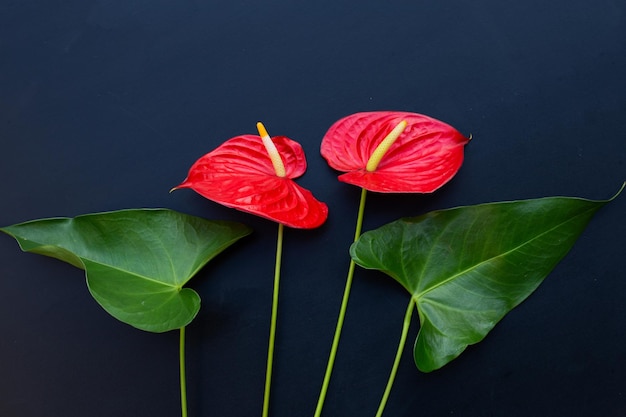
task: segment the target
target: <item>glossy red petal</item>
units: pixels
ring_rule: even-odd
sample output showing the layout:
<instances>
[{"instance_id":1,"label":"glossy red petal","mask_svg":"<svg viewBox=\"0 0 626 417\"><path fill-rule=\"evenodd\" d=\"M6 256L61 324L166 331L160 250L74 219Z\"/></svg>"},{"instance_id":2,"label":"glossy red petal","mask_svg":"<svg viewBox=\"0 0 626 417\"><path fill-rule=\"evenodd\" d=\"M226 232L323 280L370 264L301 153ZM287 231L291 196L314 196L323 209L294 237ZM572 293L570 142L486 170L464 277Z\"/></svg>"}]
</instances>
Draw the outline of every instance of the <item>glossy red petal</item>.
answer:
<instances>
[{"instance_id":1,"label":"glossy red petal","mask_svg":"<svg viewBox=\"0 0 626 417\"><path fill-rule=\"evenodd\" d=\"M383 111L358 113L346 117L333 124L324 137L321 146L321 153L332 168L347 173L340 176L339 180L376 192L429 193L439 188L452 178L461 166L463 159L464 146L469 140L452 127L440 121L421 114L404 112ZM407 127L393 144L384 156L375 171L369 173L365 168L371 155L384 138L402 120L407 121Z\"/></svg>"},{"instance_id":2,"label":"glossy red petal","mask_svg":"<svg viewBox=\"0 0 626 417\"><path fill-rule=\"evenodd\" d=\"M270 175L275 175L274 167L260 137L255 135L241 135L228 140L204 157L210 157L212 165L210 170L215 170L242 173ZM307 166L304 152L300 144L284 136L277 136L272 138L284 164L287 178L296 178L304 174Z\"/></svg>"},{"instance_id":3,"label":"glossy red petal","mask_svg":"<svg viewBox=\"0 0 626 417\"><path fill-rule=\"evenodd\" d=\"M286 173L286 177L278 177L275 173L273 165L259 136L245 135L230 139L213 151L202 157L191 167L187 179L175 188L190 188L209 199L229 207L234 208L272 220L293 228L316 228L325 222L329 211L325 204L315 199L311 192L299 186L291 179L302 175L306 169L306 162L302 148L298 143L285 137L276 137L272 138L283 160Z\"/></svg>"}]
</instances>

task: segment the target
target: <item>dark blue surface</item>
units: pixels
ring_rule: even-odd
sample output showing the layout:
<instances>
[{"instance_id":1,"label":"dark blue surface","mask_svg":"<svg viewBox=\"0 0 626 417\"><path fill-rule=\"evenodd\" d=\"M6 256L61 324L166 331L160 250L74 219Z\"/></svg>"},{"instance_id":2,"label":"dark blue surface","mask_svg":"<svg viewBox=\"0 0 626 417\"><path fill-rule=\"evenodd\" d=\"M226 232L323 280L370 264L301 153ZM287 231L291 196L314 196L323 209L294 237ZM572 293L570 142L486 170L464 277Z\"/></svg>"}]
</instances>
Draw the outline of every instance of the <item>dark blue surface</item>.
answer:
<instances>
[{"instance_id":1,"label":"dark blue surface","mask_svg":"<svg viewBox=\"0 0 626 417\"><path fill-rule=\"evenodd\" d=\"M0 226L43 217L66 216L132 207L166 207L208 218L237 220L253 226L256 234L212 262L190 285L202 295L203 309L188 330L189 416L252 416L261 414L276 229L273 223L216 205L186 190L168 194L196 159L236 134L254 133L256 120L262 120L272 135L286 135L303 144L310 168L299 182L330 206L330 220L317 231L286 231L277 351L271 409L273 417L313 416L348 266L347 249L353 237L359 190L341 183L319 155L320 140L333 121L360 110L394 110L421 112L445 121L475 138L467 148L465 164L454 180L432 196L369 195L364 229L371 229L400 217L452 206L553 195L608 199L626 178L626 3L617 0L531 1L272 1L26 1L4 0L0 4ZM440 371L421 375L412 364L409 343L384 416L626 416L626 221L625 195L599 212L571 252L531 297L509 315L479 344ZM0 235L0 415L4 417L75 416L178 416L178 333L148 334L111 319L90 297L81 271L52 259L21 253L12 238ZM393 358L408 295L391 280L375 272L358 270L324 416L374 416ZM414 339L419 325L414 321L410 338Z\"/></svg>"}]
</instances>

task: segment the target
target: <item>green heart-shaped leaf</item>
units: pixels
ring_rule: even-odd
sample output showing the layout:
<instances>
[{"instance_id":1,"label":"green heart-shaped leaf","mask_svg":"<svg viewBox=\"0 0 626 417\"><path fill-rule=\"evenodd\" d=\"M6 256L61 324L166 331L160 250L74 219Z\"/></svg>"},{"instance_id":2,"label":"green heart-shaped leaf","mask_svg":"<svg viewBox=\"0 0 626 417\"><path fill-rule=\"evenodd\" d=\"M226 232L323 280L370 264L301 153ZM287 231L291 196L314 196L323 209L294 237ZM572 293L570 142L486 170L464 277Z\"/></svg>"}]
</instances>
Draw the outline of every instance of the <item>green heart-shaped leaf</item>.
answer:
<instances>
[{"instance_id":1,"label":"green heart-shaped leaf","mask_svg":"<svg viewBox=\"0 0 626 417\"><path fill-rule=\"evenodd\" d=\"M440 368L461 354L466 347L482 340L501 318L531 294L561 259L565 256L596 211L609 201L594 201L576 198L554 197L531 200L485 204L432 212L419 217L398 220L373 231L364 233L351 247L350 252L355 262L364 268L380 270L391 276L407 289L417 305L421 326L414 348L415 363L420 370L427 372Z\"/></svg>"},{"instance_id":2,"label":"green heart-shaped leaf","mask_svg":"<svg viewBox=\"0 0 626 417\"><path fill-rule=\"evenodd\" d=\"M95 299L106 311L121 321L143 330L154 332L162 332L183 327L193 320L200 308L200 298L194 290L183 287L206 263L233 243L252 232L249 228L239 223L207 220L165 209L135 209L84 215L73 218L56 218L37 220L6 227L0 229L16 239L23 251L36 253L60 259L86 271L88 288Z\"/></svg>"}]
</instances>

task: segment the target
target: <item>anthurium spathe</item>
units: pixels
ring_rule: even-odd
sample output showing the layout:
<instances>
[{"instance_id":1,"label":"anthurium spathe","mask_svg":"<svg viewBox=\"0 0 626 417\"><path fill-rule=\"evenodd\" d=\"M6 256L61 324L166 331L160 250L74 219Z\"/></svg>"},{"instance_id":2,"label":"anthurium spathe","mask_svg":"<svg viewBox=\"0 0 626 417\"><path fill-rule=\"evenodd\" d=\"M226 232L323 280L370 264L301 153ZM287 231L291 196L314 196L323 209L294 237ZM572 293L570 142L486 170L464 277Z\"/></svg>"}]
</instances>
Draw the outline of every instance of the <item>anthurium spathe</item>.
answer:
<instances>
[{"instance_id":1,"label":"anthurium spathe","mask_svg":"<svg viewBox=\"0 0 626 417\"><path fill-rule=\"evenodd\" d=\"M190 188L205 197L226 206L263 217L294 228L316 228L324 223L328 214L328 206L315 198L312 193L296 184L293 179L303 175L307 166L303 149L298 143L284 136L270 137L261 125L264 135L242 135L230 139L214 150L202 157L193 164L185 181L174 189Z\"/></svg>"},{"instance_id":2,"label":"anthurium spathe","mask_svg":"<svg viewBox=\"0 0 626 417\"><path fill-rule=\"evenodd\" d=\"M346 173L339 177L340 181L359 186L370 191L389 193L430 193L439 188L451 179L459 169L463 161L464 147L470 140L448 124L421 114L395 111L377 111L356 113L341 119L332 125L324 137L321 146L321 154L332 168Z\"/></svg>"}]
</instances>

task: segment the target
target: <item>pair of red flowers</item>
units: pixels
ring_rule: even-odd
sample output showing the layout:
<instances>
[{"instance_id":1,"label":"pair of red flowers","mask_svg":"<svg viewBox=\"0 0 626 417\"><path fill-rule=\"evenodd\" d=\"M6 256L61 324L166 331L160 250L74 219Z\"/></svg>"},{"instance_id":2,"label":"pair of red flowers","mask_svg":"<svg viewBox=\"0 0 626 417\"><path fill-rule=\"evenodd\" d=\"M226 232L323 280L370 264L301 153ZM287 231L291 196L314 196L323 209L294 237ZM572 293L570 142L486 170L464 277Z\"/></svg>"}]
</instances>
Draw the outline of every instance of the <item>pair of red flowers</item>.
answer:
<instances>
[{"instance_id":1,"label":"pair of red flowers","mask_svg":"<svg viewBox=\"0 0 626 417\"><path fill-rule=\"evenodd\" d=\"M322 140L321 153L331 167L346 173L338 177L340 181L359 186L370 191L388 193L430 193L442 186L454 176L462 164L464 146L469 140L452 127L430 117L414 113L384 111L357 113L346 117L333 124ZM263 217L293 228L314 228L324 224L328 214L327 206L315 198L312 193L296 184L293 179L303 175L306 169L306 160L302 147L296 142L284 136L269 137L263 125L258 123L259 135L245 135L234 137L198 160L191 168L185 181L175 188L191 188L203 196L218 203Z\"/></svg>"}]
</instances>

